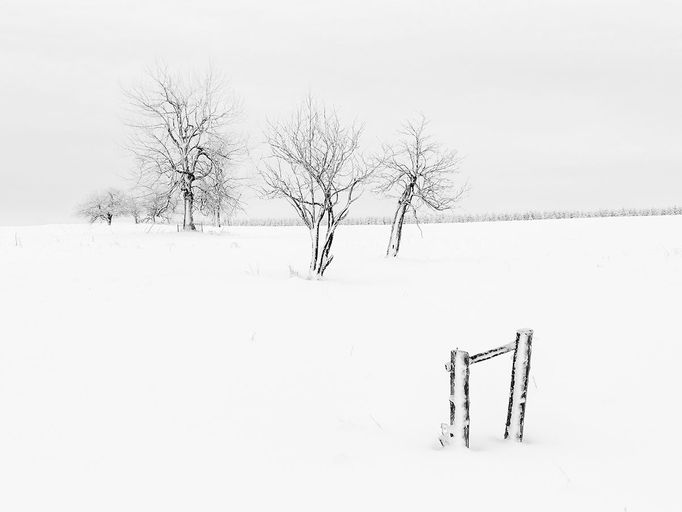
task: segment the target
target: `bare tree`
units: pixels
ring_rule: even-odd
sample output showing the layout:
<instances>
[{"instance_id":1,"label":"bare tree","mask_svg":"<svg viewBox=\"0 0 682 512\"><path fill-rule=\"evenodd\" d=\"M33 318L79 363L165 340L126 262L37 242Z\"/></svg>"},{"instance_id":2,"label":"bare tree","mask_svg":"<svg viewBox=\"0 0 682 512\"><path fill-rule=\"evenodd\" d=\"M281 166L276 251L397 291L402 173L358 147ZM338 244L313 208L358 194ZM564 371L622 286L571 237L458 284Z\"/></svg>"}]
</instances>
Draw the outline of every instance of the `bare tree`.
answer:
<instances>
[{"instance_id":1,"label":"bare tree","mask_svg":"<svg viewBox=\"0 0 682 512\"><path fill-rule=\"evenodd\" d=\"M244 148L241 139L228 133L226 129L234 122L239 111L238 103L224 94L222 84L209 73L202 80L182 79L171 75L165 71L158 71L150 75L150 85L129 92L128 96L137 116L137 120L131 124L134 130L130 145L139 165L139 184L158 190L164 190L168 197L179 194L183 202L183 229L196 230L193 218L196 188L224 166L226 160L230 160Z\"/></svg>"},{"instance_id":2,"label":"bare tree","mask_svg":"<svg viewBox=\"0 0 682 512\"><path fill-rule=\"evenodd\" d=\"M136 197L134 192L131 192L124 195L122 199L122 213L123 213L132 217L136 225L142 220L144 210L142 201L137 197Z\"/></svg>"},{"instance_id":3,"label":"bare tree","mask_svg":"<svg viewBox=\"0 0 682 512\"><path fill-rule=\"evenodd\" d=\"M400 246L404 220L408 211L412 212L417 220L417 209L424 206L436 211L442 211L454 207L468 189L466 184L458 188L454 184L454 177L458 172L460 160L456 151L443 149L426 134L427 120L422 116L417 122L407 121L399 132L401 138L396 145L384 145L383 154L374 160L378 169L377 176L377 191L390 197L397 197L398 201L392 224L387 252L387 256L397 256Z\"/></svg>"},{"instance_id":4,"label":"bare tree","mask_svg":"<svg viewBox=\"0 0 682 512\"><path fill-rule=\"evenodd\" d=\"M157 223L157 219L163 219L166 223L170 222L171 217L175 213L177 206L176 198L164 191L160 191L151 189L142 195L140 200L143 211L143 215L145 222Z\"/></svg>"},{"instance_id":5,"label":"bare tree","mask_svg":"<svg viewBox=\"0 0 682 512\"><path fill-rule=\"evenodd\" d=\"M110 226L114 217L125 214L124 197L120 191L112 189L102 192L93 194L89 199L80 206L77 213L92 222L99 220L107 222Z\"/></svg>"},{"instance_id":6,"label":"bare tree","mask_svg":"<svg viewBox=\"0 0 682 512\"><path fill-rule=\"evenodd\" d=\"M355 126L343 126L335 112L315 103L309 96L288 121L271 123L266 133L266 139L270 152L263 165L261 173L265 183L264 191L267 197L285 199L292 207L310 232L311 242L310 274L321 278L333 259L331 251L335 233L339 225L348 214L351 206L358 198L362 184L371 176L371 169L360 160L358 152L361 129Z\"/></svg>"},{"instance_id":7,"label":"bare tree","mask_svg":"<svg viewBox=\"0 0 682 512\"><path fill-rule=\"evenodd\" d=\"M238 190L238 178L234 176L231 170L232 160L222 158L217 160L213 163L216 167L197 187L197 196L199 207L199 211L203 214L212 217L217 226L221 227L223 222L231 217L235 211L241 209L241 195Z\"/></svg>"}]
</instances>

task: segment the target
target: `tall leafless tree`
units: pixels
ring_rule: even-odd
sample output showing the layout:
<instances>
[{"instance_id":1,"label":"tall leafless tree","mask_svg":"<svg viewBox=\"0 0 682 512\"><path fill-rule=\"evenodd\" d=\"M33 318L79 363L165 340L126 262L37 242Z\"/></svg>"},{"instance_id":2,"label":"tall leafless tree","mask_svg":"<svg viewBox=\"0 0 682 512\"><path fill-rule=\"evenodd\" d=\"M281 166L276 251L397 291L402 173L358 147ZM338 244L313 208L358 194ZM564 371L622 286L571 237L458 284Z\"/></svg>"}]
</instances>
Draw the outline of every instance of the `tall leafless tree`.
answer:
<instances>
[{"instance_id":1,"label":"tall leafless tree","mask_svg":"<svg viewBox=\"0 0 682 512\"><path fill-rule=\"evenodd\" d=\"M446 150L432 140L426 132L427 120L422 116L419 120L406 122L399 132L401 139L394 145L384 145L383 154L374 159L377 167L377 191L390 197L397 197L397 206L393 219L387 252L387 256L398 256L405 216L410 210L416 217L418 208L425 206L436 211L442 211L454 207L468 189L466 184L456 188L454 178L458 173L460 160L455 150Z\"/></svg>"},{"instance_id":2,"label":"tall leafless tree","mask_svg":"<svg viewBox=\"0 0 682 512\"><path fill-rule=\"evenodd\" d=\"M201 80L173 76L162 69L150 75L149 85L127 92L135 113L136 120L131 123L134 130L130 146L139 164L139 184L157 191L163 190L169 196L180 194L183 204L183 229L195 231L194 216L196 187L206 181L219 169L227 169L226 162L231 160L243 150L244 145L242 139L227 131L234 122L239 112L238 102L224 94L222 84L209 73Z\"/></svg>"},{"instance_id":3,"label":"tall leafless tree","mask_svg":"<svg viewBox=\"0 0 682 512\"><path fill-rule=\"evenodd\" d=\"M111 225L113 218L125 214L126 210L124 202L124 194L115 189L110 189L103 192L95 193L80 206L77 213L92 222L99 220L106 222Z\"/></svg>"},{"instance_id":4,"label":"tall leafless tree","mask_svg":"<svg viewBox=\"0 0 682 512\"><path fill-rule=\"evenodd\" d=\"M356 126L344 126L335 112L324 107L308 97L288 121L271 123L266 133L269 155L264 161L261 171L265 184L264 191L268 197L285 199L292 207L310 232L311 243L310 275L321 278L333 259L331 250L336 230L358 198L363 184L371 176L371 168L365 165L359 155L360 128Z\"/></svg>"}]
</instances>

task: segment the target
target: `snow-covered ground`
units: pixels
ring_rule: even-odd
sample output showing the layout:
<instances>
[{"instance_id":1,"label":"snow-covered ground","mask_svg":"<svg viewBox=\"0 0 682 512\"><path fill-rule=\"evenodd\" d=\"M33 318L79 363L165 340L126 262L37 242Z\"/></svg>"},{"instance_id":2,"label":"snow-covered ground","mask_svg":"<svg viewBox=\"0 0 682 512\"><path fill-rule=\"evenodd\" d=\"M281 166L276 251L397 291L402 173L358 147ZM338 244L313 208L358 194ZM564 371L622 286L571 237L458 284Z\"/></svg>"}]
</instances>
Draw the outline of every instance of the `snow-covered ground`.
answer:
<instances>
[{"instance_id":1,"label":"snow-covered ground","mask_svg":"<svg viewBox=\"0 0 682 512\"><path fill-rule=\"evenodd\" d=\"M337 235L334 261L324 281L308 281L291 274L307 268L308 238L303 228L228 228L220 232L184 234L169 226L88 225L0 228L0 511L133 511L364 510L649 511L682 509L678 488L682 444L679 433L682 350L680 346L680 291L682 287L682 216L440 225L408 226L400 259L384 259L387 226L344 226ZM443 366L456 346L474 353L508 343L521 326L535 329L524 444L503 441L511 362L510 353L471 367L471 450L441 449L437 443L441 423L448 420L448 376Z\"/></svg>"}]
</instances>

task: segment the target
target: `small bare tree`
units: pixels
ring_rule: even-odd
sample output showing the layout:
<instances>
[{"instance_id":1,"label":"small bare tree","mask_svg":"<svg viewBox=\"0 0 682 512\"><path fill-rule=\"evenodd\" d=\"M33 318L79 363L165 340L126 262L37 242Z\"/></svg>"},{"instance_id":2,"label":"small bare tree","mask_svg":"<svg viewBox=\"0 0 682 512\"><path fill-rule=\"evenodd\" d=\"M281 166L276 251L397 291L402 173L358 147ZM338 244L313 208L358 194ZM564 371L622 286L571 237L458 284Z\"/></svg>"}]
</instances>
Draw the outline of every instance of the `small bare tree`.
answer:
<instances>
[{"instance_id":1,"label":"small bare tree","mask_svg":"<svg viewBox=\"0 0 682 512\"><path fill-rule=\"evenodd\" d=\"M390 197L397 197L398 203L393 218L390 237L386 256L397 256L400 247L403 225L407 212L411 211L417 220L417 209L424 206L436 211L442 211L454 207L468 189L466 184L458 188L454 184L453 177L457 175L460 161L456 151L443 149L426 134L427 120L422 116L418 121L405 123L399 133L402 137L396 145L384 145L383 154L374 160L378 169L377 176L377 191Z\"/></svg>"},{"instance_id":2,"label":"small bare tree","mask_svg":"<svg viewBox=\"0 0 682 512\"><path fill-rule=\"evenodd\" d=\"M113 218L125 214L124 196L119 190L112 189L102 192L93 194L89 199L80 206L77 213L86 218L92 223L100 219L110 225L111 225Z\"/></svg>"},{"instance_id":3,"label":"small bare tree","mask_svg":"<svg viewBox=\"0 0 682 512\"><path fill-rule=\"evenodd\" d=\"M260 171L265 183L264 190L266 197L285 199L292 207L310 232L311 242L310 276L321 278L333 259L331 251L334 236L339 225L348 214L352 205L359 197L361 186L371 176L371 169L363 163L358 153L361 128L354 126L343 126L335 111L329 111L309 97L287 122L270 123L266 134L266 139L270 152Z\"/></svg>"},{"instance_id":4,"label":"small bare tree","mask_svg":"<svg viewBox=\"0 0 682 512\"><path fill-rule=\"evenodd\" d=\"M216 168L197 186L197 196L200 212L205 215L213 218L216 225L221 228L223 222L229 219L236 211L241 209L241 195L238 190L238 178L233 175L231 171L231 166L233 162L227 159L220 159L215 161Z\"/></svg>"},{"instance_id":5,"label":"small bare tree","mask_svg":"<svg viewBox=\"0 0 682 512\"><path fill-rule=\"evenodd\" d=\"M177 206L177 202L174 196L165 192L152 189L148 191L139 199L142 206L144 222L156 223L157 219L161 219L168 223L175 212Z\"/></svg>"},{"instance_id":6,"label":"small bare tree","mask_svg":"<svg viewBox=\"0 0 682 512\"><path fill-rule=\"evenodd\" d=\"M226 128L234 122L239 111L239 103L224 96L222 85L209 73L203 80L182 79L172 76L167 71L158 71L150 76L151 86L130 91L128 96L137 116L137 120L131 124L134 130L130 146L138 162L140 172L139 183L149 188L165 190L169 197L179 193L184 204L183 229L196 230L193 218L196 187L212 176L218 169L224 168L226 162L243 149L243 143L241 139L226 132Z\"/></svg>"},{"instance_id":7,"label":"small bare tree","mask_svg":"<svg viewBox=\"0 0 682 512\"><path fill-rule=\"evenodd\" d=\"M142 219L143 214L144 210L142 202L140 198L136 197L134 192L130 192L123 196L122 212L127 215L131 216L133 219L135 224L139 224Z\"/></svg>"}]
</instances>

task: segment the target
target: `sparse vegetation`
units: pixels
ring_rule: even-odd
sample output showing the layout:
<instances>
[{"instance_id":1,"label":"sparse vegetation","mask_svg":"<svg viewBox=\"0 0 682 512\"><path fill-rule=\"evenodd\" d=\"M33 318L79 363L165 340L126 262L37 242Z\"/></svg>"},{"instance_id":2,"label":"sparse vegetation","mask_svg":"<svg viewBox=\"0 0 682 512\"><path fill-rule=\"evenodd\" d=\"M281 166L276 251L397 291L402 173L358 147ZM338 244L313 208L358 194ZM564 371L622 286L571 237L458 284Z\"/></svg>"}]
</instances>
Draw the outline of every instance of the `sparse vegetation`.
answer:
<instances>
[{"instance_id":1,"label":"sparse vegetation","mask_svg":"<svg viewBox=\"0 0 682 512\"><path fill-rule=\"evenodd\" d=\"M332 245L340 225L391 225L386 256L398 256L404 224L460 223L632 216L681 215L682 207L637 209L631 208L591 210L539 211L463 214L450 213L468 189L467 182L457 180L460 160L455 150L435 142L428 130L425 116L404 123L395 142L383 145L380 151L366 158L360 152L361 125L342 123L336 112L309 95L288 120L269 122L265 134L266 153L257 166L261 179L262 196L269 199L282 199L293 208L296 217L264 218L234 217L242 209L241 196L234 167L247 152L245 138L233 132L241 105L210 72L201 78L182 76L161 69L149 75L147 83L126 93L134 111L130 147L136 163L134 189L126 193L113 189L93 195L79 207L78 214L93 222L100 220L111 224L115 217L128 216L136 223L172 222L181 213L183 230L196 230L195 215L218 226L305 226L309 232L311 247L309 276L321 278L333 260ZM375 194L398 200L391 216L350 216L351 210L366 185L373 185ZM416 213L423 207L432 213Z\"/></svg>"},{"instance_id":2,"label":"sparse vegetation","mask_svg":"<svg viewBox=\"0 0 682 512\"><path fill-rule=\"evenodd\" d=\"M638 209L631 208L590 210L540 211L470 214L450 214L424 215L419 217L419 223L425 224L514 221L583 218L617 217L682 215L682 206L671 206L673 207ZM290 217L288 218L236 218L231 221L229 225L240 226L294 226L301 225L301 221L296 218ZM367 216L365 217L347 217L342 224L351 225L391 225L394 217L386 216ZM406 217L405 224L411 224L417 223L414 218Z\"/></svg>"}]
</instances>

